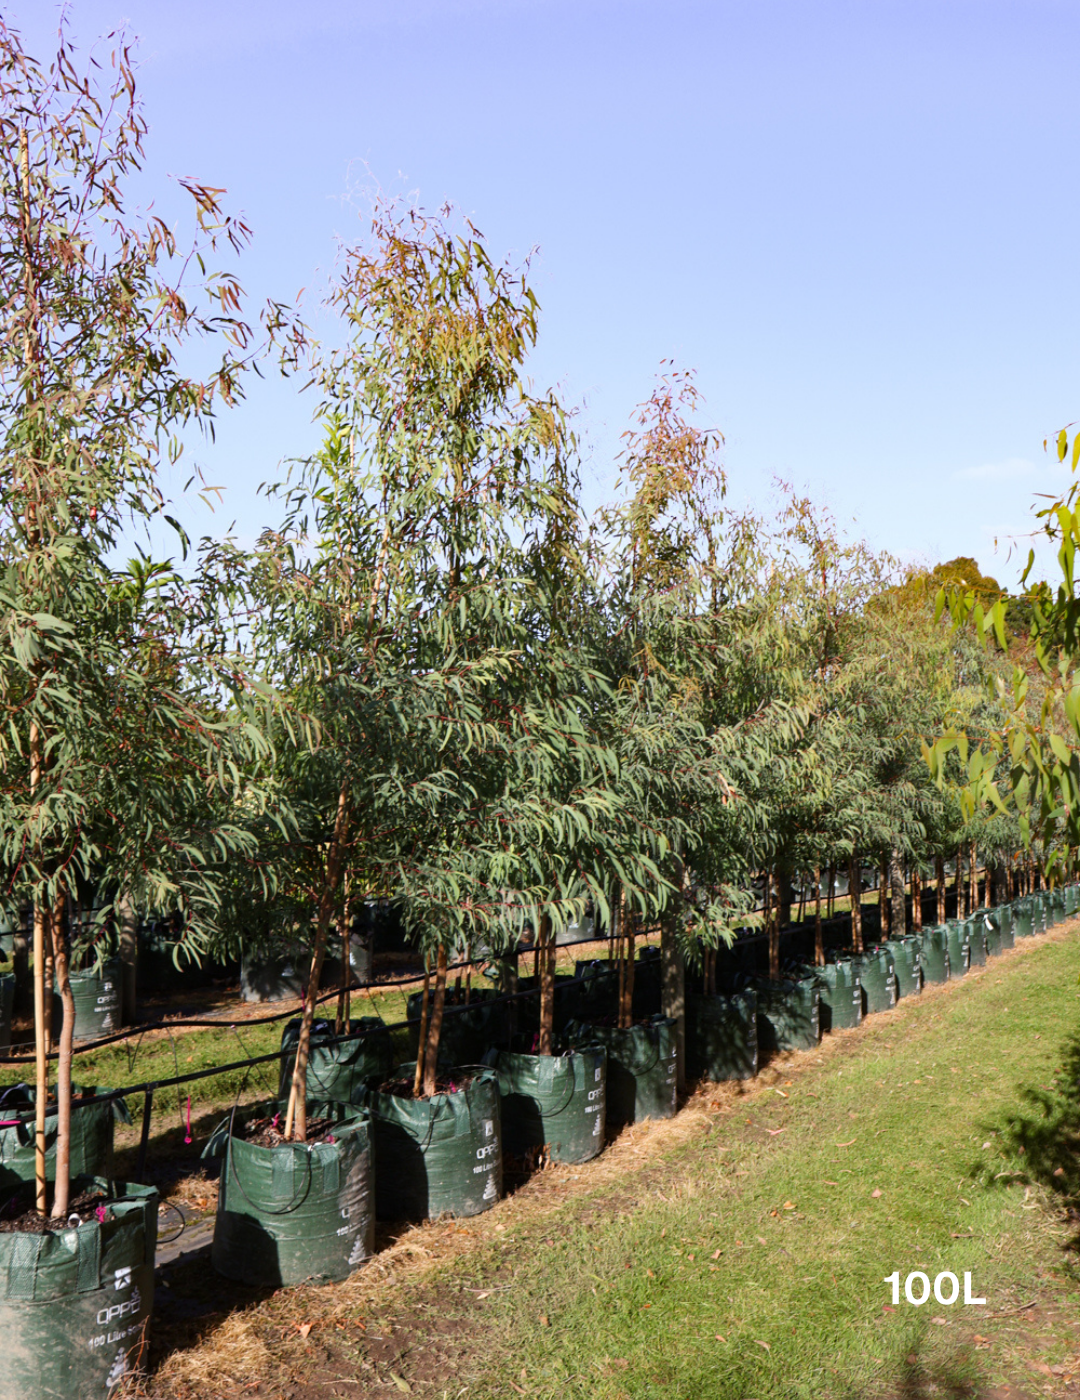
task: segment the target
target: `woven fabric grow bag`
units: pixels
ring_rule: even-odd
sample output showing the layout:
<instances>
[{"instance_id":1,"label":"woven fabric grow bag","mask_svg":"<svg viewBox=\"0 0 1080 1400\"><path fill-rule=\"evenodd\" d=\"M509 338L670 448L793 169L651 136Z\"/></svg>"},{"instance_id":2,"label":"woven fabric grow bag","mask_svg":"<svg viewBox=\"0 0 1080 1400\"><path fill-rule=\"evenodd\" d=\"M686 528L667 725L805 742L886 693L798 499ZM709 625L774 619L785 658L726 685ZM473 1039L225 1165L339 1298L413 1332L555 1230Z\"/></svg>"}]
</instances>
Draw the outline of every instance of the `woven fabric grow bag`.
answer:
<instances>
[{"instance_id":1,"label":"woven fabric grow bag","mask_svg":"<svg viewBox=\"0 0 1080 1400\"><path fill-rule=\"evenodd\" d=\"M1011 904L1012 924L1014 938L1023 938L1032 936L1034 929L1034 911L1028 898L1022 896Z\"/></svg>"},{"instance_id":2,"label":"woven fabric grow bag","mask_svg":"<svg viewBox=\"0 0 1080 1400\"><path fill-rule=\"evenodd\" d=\"M115 1122L132 1123L126 1104L122 1099L79 1106L79 1098L108 1093L106 1088L73 1086L73 1101L71 1117L70 1170L72 1176L107 1178L111 1163ZM35 1178L35 1151L34 1140L36 1092L32 1086L21 1084L0 1091L0 1191L12 1189ZM47 1180L54 1181L58 1123L56 1105L48 1106L45 1124Z\"/></svg>"},{"instance_id":3,"label":"woven fabric grow bag","mask_svg":"<svg viewBox=\"0 0 1080 1400\"><path fill-rule=\"evenodd\" d=\"M74 1037L76 1041L99 1039L121 1029L121 980L120 961L114 959L104 964L100 969L71 974L69 979L75 1005L75 1024Z\"/></svg>"},{"instance_id":4,"label":"woven fabric grow bag","mask_svg":"<svg viewBox=\"0 0 1080 1400\"><path fill-rule=\"evenodd\" d=\"M125 1376L139 1368L153 1303L158 1201L157 1188L79 1178L72 1181L72 1195L96 1186L108 1195L105 1216L53 1234L0 1233L0 1325L4 1340L0 1372L0 1400L105 1400Z\"/></svg>"},{"instance_id":5,"label":"woven fabric grow bag","mask_svg":"<svg viewBox=\"0 0 1080 1400\"><path fill-rule=\"evenodd\" d=\"M894 958L887 947L873 947L858 956L860 982L862 987L864 1015L893 1009L897 1000L897 984Z\"/></svg>"},{"instance_id":6,"label":"woven fabric grow bag","mask_svg":"<svg viewBox=\"0 0 1080 1400\"><path fill-rule=\"evenodd\" d=\"M212 1265L222 1276L255 1286L291 1285L309 1281L342 1281L373 1254L373 1154L367 1114L354 1106L308 1101L307 1116L333 1118L332 1142L290 1143L271 1148L248 1142L234 1131L237 1122L285 1109L275 1102L238 1110L217 1127L202 1156L223 1156L212 1250Z\"/></svg>"},{"instance_id":7,"label":"woven fabric grow bag","mask_svg":"<svg viewBox=\"0 0 1080 1400\"><path fill-rule=\"evenodd\" d=\"M796 981L762 982L757 985L757 1019L759 1046L763 1052L778 1052L814 1048L820 1041L820 991L816 978L807 977Z\"/></svg>"},{"instance_id":8,"label":"woven fabric grow bag","mask_svg":"<svg viewBox=\"0 0 1080 1400\"><path fill-rule=\"evenodd\" d=\"M985 966L987 959L986 922L983 915L965 920L962 926L969 943L969 966Z\"/></svg>"},{"instance_id":9,"label":"woven fabric grow bag","mask_svg":"<svg viewBox=\"0 0 1080 1400\"><path fill-rule=\"evenodd\" d=\"M863 1018L863 992L860 976L860 967L858 959L841 959L812 970L812 975L816 977L820 996L819 1010L820 1028L822 1032L858 1026Z\"/></svg>"},{"instance_id":10,"label":"woven fabric grow bag","mask_svg":"<svg viewBox=\"0 0 1080 1400\"><path fill-rule=\"evenodd\" d=\"M580 979L580 985L577 992L574 1019L582 1021L601 1020L618 1015L618 972L616 964L606 959L575 963L575 978Z\"/></svg>"},{"instance_id":11,"label":"woven fabric grow bag","mask_svg":"<svg viewBox=\"0 0 1080 1400\"><path fill-rule=\"evenodd\" d=\"M501 995L496 989L472 989L468 1004L455 1005L449 992L446 997L438 1050L438 1063L449 1067L480 1064L489 1049L505 1047L509 1034L508 1003L500 999ZM410 994L407 1003L408 1031L410 1048L415 1058L419 1045L419 1023L421 1015L423 992ZM433 999L429 997L429 1016Z\"/></svg>"},{"instance_id":12,"label":"woven fabric grow bag","mask_svg":"<svg viewBox=\"0 0 1080 1400\"><path fill-rule=\"evenodd\" d=\"M490 1068L468 1069L469 1081L455 1091L436 1094L427 1099L415 1099L382 1092L369 1085L359 1091L358 1099L370 1112L376 1164L376 1217L389 1220L434 1218L445 1213L461 1216L476 1215L494 1206L502 1192L502 1144L499 1087L496 1073ZM402 1066L398 1073L411 1076L414 1066Z\"/></svg>"},{"instance_id":13,"label":"woven fabric grow bag","mask_svg":"<svg viewBox=\"0 0 1080 1400\"><path fill-rule=\"evenodd\" d=\"M597 1156L604 1146L605 1101L607 1056L603 1046L584 1046L561 1056L544 1056L498 1052L495 1061L501 1099L501 1114L504 1151L518 1156L545 1147L553 1162L580 1163Z\"/></svg>"},{"instance_id":14,"label":"woven fabric grow bag","mask_svg":"<svg viewBox=\"0 0 1080 1400\"><path fill-rule=\"evenodd\" d=\"M920 935L916 935L919 948L919 960L924 983L940 984L949 980L951 973L951 962L947 929L938 926L934 926L924 930Z\"/></svg>"},{"instance_id":15,"label":"woven fabric grow bag","mask_svg":"<svg viewBox=\"0 0 1080 1400\"><path fill-rule=\"evenodd\" d=\"M747 1079L756 1076L759 1066L756 993L749 991L732 997L692 994L686 999L686 1044L687 1072L690 1077L718 1082Z\"/></svg>"},{"instance_id":16,"label":"woven fabric grow bag","mask_svg":"<svg viewBox=\"0 0 1080 1400\"><path fill-rule=\"evenodd\" d=\"M1002 932L1000 923L994 914L981 914L978 919L982 926L985 938L988 956L995 956L1001 953L1003 946Z\"/></svg>"},{"instance_id":17,"label":"woven fabric grow bag","mask_svg":"<svg viewBox=\"0 0 1080 1400\"><path fill-rule=\"evenodd\" d=\"M1080 886L1074 883L1064 887L1065 901L1065 912L1067 917L1071 917L1077 913L1078 908L1080 908Z\"/></svg>"},{"instance_id":18,"label":"woven fabric grow bag","mask_svg":"<svg viewBox=\"0 0 1080 1400\"><path fill-rule=\"evenodd\" d=\"M0 976L0 1055L6 1055L10 1052L11 1042L11 1026L15 987L15 979L13 975L5 974Z\"/></svg>"},{"instance_id":19,"label":"woven fabric grow bag","mask_svg":"<svg viewBox=\"0 0 1080 1400\"><path fill-rule=\"evenodd\" d=\"M607 1050L607 1077L606 1122L616 1125L652 1118L668 1118L674 1116L677 1106L677 1079L675 1021L659 1016L625 1029L579 1022L572 1023L567 1030L567 1039L577 1047L600 1044Z\"/></svg>"},{"instance_id":20,"label":"woven fabric grow bag","mask_svg":"<svg viewBox=\"0 0 1080 1400\"><path fill-rule=\"evenodd\" d=\"M903 938L888 940L888 946L893 957L896 971L898 998L920 993L922 988L919 940L912 934Z\"/></svg>"},{"instance_id":21,"label":"woven fabric grow bag","mask_svg":"<svg viewBox=\"0 0 1080 1400\"><path fill-rule=\"evenodd\" d=\"M948 946L950 977L955 978L965 975L970 965L970 947L967 926L959 921L951 920L944 927Z\"/></svg>"},{"instance_id":22,"label":"woven fabric grow bag","mask_svg":"<svg viewBox=\"0 0 1080 1400\"><path fill-rule=\"evenodd\" d=\"M355 1090L368 1078L384 1079L392 1070L395 1057L390 1032L378 1017L365 1017L349 1023L349 1033L359 1038L336 1040L332 1021L318 1020L312 1023L309 1057L305 1077L308 1096L315 1100L351 1103ZM290 1091L301 1022L297 1019L288 1023L282 1033L279 1087L279 1097L286 1099Z\"/></svg>"},{"instance_id":23,"label":"woven fabric grow bag","mask_svg":"<svg viewBox=\"0 0 1080 1400\"><path fill-rule=\"evenodd\" d=\"M990 918L998 925L1002 950L1015 947L1015 928L1012 909L1010 905L1002 905L991 911Z\"/></svg>"}]
</instances>

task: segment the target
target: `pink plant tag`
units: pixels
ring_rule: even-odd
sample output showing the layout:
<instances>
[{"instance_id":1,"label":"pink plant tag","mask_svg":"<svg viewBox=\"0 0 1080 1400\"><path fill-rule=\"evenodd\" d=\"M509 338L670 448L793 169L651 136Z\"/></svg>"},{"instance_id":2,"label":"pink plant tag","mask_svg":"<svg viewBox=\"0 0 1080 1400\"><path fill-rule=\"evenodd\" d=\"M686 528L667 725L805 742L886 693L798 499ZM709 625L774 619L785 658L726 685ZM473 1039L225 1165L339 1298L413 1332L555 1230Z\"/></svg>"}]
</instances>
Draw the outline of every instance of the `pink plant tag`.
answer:
<instances>
[{"instance_id":1,"label":"pink plant tag","mask_svg":"<svg viewBox=\"0 0 1080 1400\"><path fill-rule=\"evenodd\" d=\"M191 1097L189 1093L187 1098L186 1117L186 1127L185 1144L190 1145L193 1140L191 1134Z\"/></svg>"}]
</instances>

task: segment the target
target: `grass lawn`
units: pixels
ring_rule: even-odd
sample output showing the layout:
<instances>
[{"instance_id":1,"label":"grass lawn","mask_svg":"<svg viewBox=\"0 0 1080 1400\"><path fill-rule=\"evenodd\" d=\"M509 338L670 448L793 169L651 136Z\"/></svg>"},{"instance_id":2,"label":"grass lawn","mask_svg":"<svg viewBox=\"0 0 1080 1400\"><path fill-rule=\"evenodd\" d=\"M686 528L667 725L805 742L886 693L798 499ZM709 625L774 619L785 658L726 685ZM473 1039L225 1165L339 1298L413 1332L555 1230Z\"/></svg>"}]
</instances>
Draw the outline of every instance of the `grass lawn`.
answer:
<instances>
[{"instance_id":1,"label":"grass lawn","mask_svg":"<svg viewBox=\"0 0 1080 1400\"><path fill-rule=\"evenodd\" d=\"M1080 1382L1080 1308L1074 1248L1080 1204L1080 945L1075 924L1023 944L958 982L926 992L809 1052L778 1060L750 1086L703 1086L675 1121L629 1129L594 1164L541 1172L483 1218L383 1232L384 1253L343 1286L262 1293L213 1284L204 1263L178 1267L157 1322L155 1396L200 1395L319 1396L598 1397L602 1400L764 1400L768 1397L1014 1397L1071 1394ZM893 1303L887 1274L956 1274L985 1306Z\"/></svg>"}]
</instances>

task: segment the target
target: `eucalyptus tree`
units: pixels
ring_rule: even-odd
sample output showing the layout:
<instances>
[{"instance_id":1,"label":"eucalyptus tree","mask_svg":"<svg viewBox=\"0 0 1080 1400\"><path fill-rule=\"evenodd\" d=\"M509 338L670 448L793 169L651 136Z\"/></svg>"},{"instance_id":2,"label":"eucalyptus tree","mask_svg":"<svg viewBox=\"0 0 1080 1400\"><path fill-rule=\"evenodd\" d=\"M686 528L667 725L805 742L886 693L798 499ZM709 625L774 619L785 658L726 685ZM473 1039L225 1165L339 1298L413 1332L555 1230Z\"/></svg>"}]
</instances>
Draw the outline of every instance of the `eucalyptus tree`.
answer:
<instances>
[{"instance_id":1,"label":"eucalyptus tree","mask_svg":"<svg viewBox=\"0 0 1080 1400\"><path fill-rule=\"evenodd\" d=\"M117 48L109 81L95 64L83 77L64 31L50 68L26 54L16 33L0 21L0 607L0 867L5 873L4 901L33 905L37 1104L37 1204L45 1210L44 1125L47 1091L44 968L51 953L64 1010L57 1079L59 1128L54 1215L67 1212L73 1019L66 925L67 910L87 886L170 898L210 860L244 843L228 802L208 801L207 794L230 791L236 775L232 729L221 717L218 682L190 669L201 648L197 609L163 578L115 573L109 562L126 528L166 510L157 472L163 456L178 456L180 429L211 425L219 405L235 400L253 337L240 315L240 289L232 273L206 272L204 262L225 245L242 248L248 230L222 213L217 190L191 181L181 182L194 204L194 233L186 250L162 219L128 214L124 186L140 167L146 130L127 49ZM225 346L207 374L193 378L184 344L216 340Z\"/></svg>"},{"instance_id":2,"label":"eucalyptus tree","mask_svg":"<svg viewBox=\"0 0 1080 1400\"><path fill-rule=\"evenodd\" d=\"M379 205L367 244L348 250L328 302L348 333L347 345L315 360L323 448L274 492L285 502L282 526L264 534L250 561L226 547L217 553L223 576L245 592L256 666L283 702L275 770L298 816L297 835L280 850L283 871L306 891L314 917L314 946L286 1124L287 1134L305 1135L304 1081L308 1042L329 930L349 896L391 892L402 900L410 932L435 970L433 996L426 978L414 1094L434 1093L449 955L482 937L495 947L510 937L509 907L572 914L594 890L541 865L536 853L574 845L612 798L583 780L579 758L589 736L581 718L597 700L598 684L554 620L562 577L578 568L572 434L558 399L529 390L523 368L537 333L537 304L524 271L493 262L477 229L413 209ZM603 770L603 755L594 755L589 772Z\"/></svg>"}]
</instances>

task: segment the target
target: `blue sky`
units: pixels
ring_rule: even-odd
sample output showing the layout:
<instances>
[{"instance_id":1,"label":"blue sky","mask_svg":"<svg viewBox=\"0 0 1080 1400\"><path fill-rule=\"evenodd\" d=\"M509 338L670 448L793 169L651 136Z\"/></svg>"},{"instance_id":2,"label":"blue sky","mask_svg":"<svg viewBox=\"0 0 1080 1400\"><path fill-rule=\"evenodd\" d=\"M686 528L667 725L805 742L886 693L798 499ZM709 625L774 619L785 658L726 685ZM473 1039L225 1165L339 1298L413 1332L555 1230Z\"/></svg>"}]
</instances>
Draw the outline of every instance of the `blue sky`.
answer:
<instances>
[{"instance_id":1,"label":"blue sky","mask_svg":"<svg viewBox=\"0 0 1080 1400\"><path fill-rule=\"evenodd\" d=\"M522 256L535 246L534 283L544 312L533 374L581 406L586 502L596 506L611 492L618 438L664 357L697 370L709 421L724 431L731 498L764 505L777 475L811 494L876 546L928 563L965 552L1006 583L1016 579L1003 540L1030 529L1032 496L1063 482L1041 439L1080 413L1076 56L1080 49L1080 5L1071 3L838 0L639 4L636 0L258 0L75 0L70 25L81 44L125 21L139 40L140 84L151 128L144 190L174 208L166 176L186 173L225 187L256 233L240 274L252 297L313 295L332 268L337 238L359 239L364 186L414 192L430 208L450 198L476 221L494 252ZM216 516L188 501L181 512L195 534L220 532L232 519L248 538L270 519L254 488L315 443L307 406L292 385L270 380L222 424L215 447L197 452L208 481L227 488ZM57 11L50 0L3 4L35 53L46 54Z\"/></svg>"}]
</instances>

